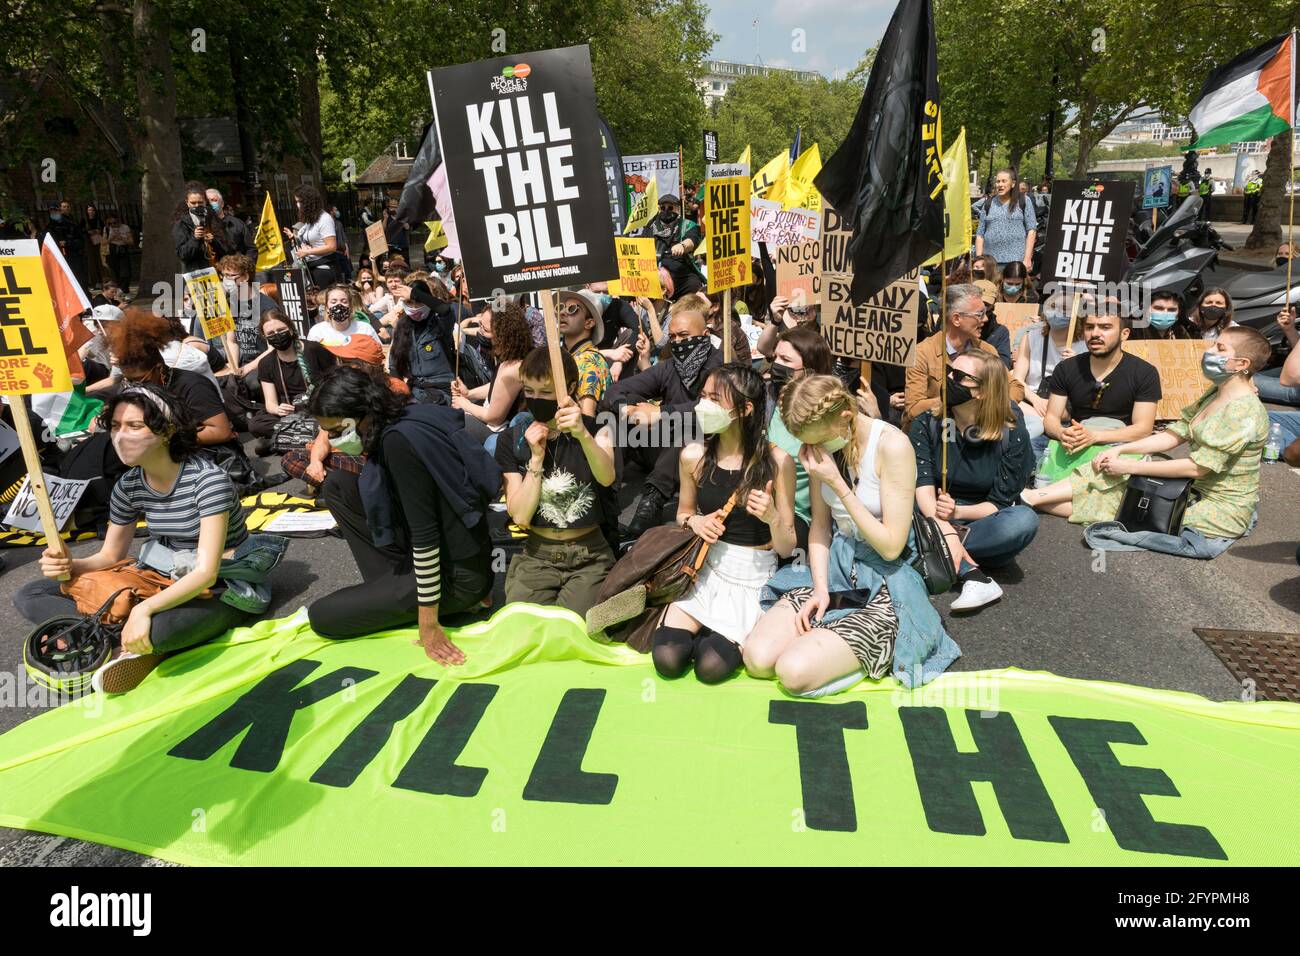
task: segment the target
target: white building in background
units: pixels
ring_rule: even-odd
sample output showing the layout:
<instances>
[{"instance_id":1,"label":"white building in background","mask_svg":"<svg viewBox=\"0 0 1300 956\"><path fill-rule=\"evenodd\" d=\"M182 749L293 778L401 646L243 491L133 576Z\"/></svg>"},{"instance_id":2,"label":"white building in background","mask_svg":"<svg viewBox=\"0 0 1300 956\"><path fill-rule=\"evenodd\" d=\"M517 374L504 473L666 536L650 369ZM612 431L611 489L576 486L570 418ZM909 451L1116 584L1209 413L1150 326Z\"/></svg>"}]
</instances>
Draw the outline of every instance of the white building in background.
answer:
<instances>
[{"instance_id":1,"label":"white building in background","mask_svg":"<svg viewBox=\"0 0 1300 956\"><path fill-rule=\"evenodd\" d=\"M1161 121L1157 113L1148 113L1133 118L1121 124L1097 144L1104 149L1140 143L1151 143L1166 146L1173 150L1185 150L1195 137L1195 132L1187 122L1171 124ZM1219 153L1241 153L1264 156L1268 151L1268 141L1235 142L1228 147L1219 147ZM1300 146L1300 131L1293 131L1297 146Z\"/></svg>"},{"instance_id":2,"label":"white building in background","mask_svg":"<svg viewBox=\"0 0 1300 956\"><path fill-rule=\"evenodd\" d=\"M792 74L799 80L810 80L821 78L821 74L814 71L805 71L759 65L743 64L726 61L711 60L706 62L706 75L696 81L697 87L703 95L706 106L710 106L717 100L723 98L737 79L748 76L767 76L784 73Z\"/></svg>"}]
</instances>

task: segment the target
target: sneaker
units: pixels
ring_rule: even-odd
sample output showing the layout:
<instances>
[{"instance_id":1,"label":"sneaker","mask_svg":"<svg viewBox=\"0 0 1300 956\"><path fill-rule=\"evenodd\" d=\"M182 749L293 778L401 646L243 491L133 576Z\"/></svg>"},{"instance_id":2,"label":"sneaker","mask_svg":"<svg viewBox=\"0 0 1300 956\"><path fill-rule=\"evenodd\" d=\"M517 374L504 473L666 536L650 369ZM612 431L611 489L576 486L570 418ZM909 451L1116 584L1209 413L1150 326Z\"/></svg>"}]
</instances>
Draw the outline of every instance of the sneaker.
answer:
<instances>
[{"instance_id":1,"label":"sneaker","mask_svg":"<svg viewBox=\"0 0 1300 956\"><path fill-rule=\"evenodd\" d=\"M122 651L119 655L96 671L92 679L92 688L97 692L107 694L121 694L134 689L162 661L162 655L158 654L139 655L130 652Z\"/></svg>"},{"instance_id":2,"label":"sneaker","mask_svg":"<svg viewBox=\"0 0 1300 956\"><path fill-rule=\"evenodd\" d=\"M966 580L963 585L960 596L949 607L954 611L963 611L974 610L994 602L1002 597L1003 591L997 583L992 581L984 582L973 580Z\"/></svg>"}]
</instances>

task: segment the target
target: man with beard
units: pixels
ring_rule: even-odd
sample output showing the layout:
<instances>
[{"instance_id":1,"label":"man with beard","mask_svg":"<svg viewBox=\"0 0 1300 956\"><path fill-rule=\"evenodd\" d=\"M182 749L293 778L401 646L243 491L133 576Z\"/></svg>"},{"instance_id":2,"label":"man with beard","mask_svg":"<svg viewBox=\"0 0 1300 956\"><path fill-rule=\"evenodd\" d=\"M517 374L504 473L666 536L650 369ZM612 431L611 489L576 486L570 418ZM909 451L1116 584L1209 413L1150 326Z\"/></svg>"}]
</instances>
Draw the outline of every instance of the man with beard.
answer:
<instances>
[{"instance_id":1,"label":"man with beard","mask_svg":"<svg viewBox=\"0 0 1300 956\"><path fill-rule=\"evenodd\" d=\"M671 299L675 301L690 293L703 289L706 283L691 255L703 240L699 225L680 216L680 201L676 195L669 193L659 199L659 212L643 229L641 236L654 238L659 265L667 272L672 282Z\"/></svg>"},{"instance_id":2,"label":"man with beard","mask_svg":"<svg viewBox=\"0 0 1300 956\"><path fill-rule=\"evenodd\" d=\"M1050 381L1050 396L1044 420L1045 434L1059 442L1072 457L1095 445L1132 442L1150 435L1153 430L1157 405L1162 395L1159 373L1153 365L1121 349L1130 334L1130 319L1121 316L1115 302L1105 302L1084 320L1084 340L1088 352L1058 362Z\"/></svg>"},{"instance_id":3,"label":"man with beard","mask_svg":"<svg viewBox=\"0 0 1300 956\"><path fill-rule=\"evenodd\" d=\"M704 382L711 370L722 364L722 352L714 347L708 335L703 301L696 295L675 303L669 312L668 333L672 358L613 384L603 407L615 411L624 410L628 426L645 426L632 431L640 439L620 449L624 463L635 462L648 472L633 518L622 532L626 538L634 538L662 522L662 508L676 492L679 454L686 443L699 434L693 415ZM627 430L620 429L620 442Z\"/></svg>"}]
</instances>

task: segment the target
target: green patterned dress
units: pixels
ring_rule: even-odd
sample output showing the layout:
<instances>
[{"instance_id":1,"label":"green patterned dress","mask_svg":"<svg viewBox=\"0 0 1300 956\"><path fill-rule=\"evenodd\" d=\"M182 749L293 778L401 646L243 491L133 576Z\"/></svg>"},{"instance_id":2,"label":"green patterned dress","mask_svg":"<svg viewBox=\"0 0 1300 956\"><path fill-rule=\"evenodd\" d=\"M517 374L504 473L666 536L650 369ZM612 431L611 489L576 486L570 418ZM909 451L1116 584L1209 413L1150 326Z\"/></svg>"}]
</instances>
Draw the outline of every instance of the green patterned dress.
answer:
<instances>
[{"instance_id":1,"label":"green patterned dress","mask_svg":"<svg viewBox=\"0 0 1300 956\"><path fill-rule=\"evenodd\" d=\"M1217 396L1217 385L1194 403L1183 408L1180 420L1170 424L1167 431L1188 442L1190 459L1210 472L1192 482L1197 499L1185 512L1183 527L1196 529L1208 538L1238 538L1245 532L1259 499L1259 471L1269 428L1268 415L1258 397L1252 394L1233 400L1194 424L1195 415ZM1070 477L1073 499L1072 523L1085 524L1115 520L1129 476L1111 476L1094 473L1090 464L1078 468Z\"/></svg>"}]
</instances>

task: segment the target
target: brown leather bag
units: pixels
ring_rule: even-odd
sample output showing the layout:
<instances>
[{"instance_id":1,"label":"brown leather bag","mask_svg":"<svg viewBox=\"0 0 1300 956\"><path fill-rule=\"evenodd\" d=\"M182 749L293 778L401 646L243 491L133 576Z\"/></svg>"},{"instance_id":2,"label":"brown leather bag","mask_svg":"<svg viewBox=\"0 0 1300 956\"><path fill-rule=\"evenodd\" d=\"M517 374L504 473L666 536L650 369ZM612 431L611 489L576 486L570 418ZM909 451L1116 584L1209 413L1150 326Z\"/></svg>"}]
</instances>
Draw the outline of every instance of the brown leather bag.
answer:
<instances>
[{"instance_id":1,"label":"brown leather bag","mask_svg":"<svg viewBox=\"0 0 1300 956\"><path fill-rule=\"evenodd\" d=\"M661 608L683 597L694 584L707 556L709 544L693 532L677 525L662 525L647 530L624 556L617 561L607 576L597 597L598 604L626 590L641 587L646 589L646 611L633 620L630 630L624 628L623 639L636 650L646 651ZM720 518L725 522L738 497L734 493L721 510Z\"/></svg>"},{"instance_id":2,"label":"brown leather bag","mask_svg":"<svg viewBox=\"0 0 1300 956\"><path fill-rule=\"evenodd\" d=\"M87 615L96 613L116 593L113 603L103 615L104 624L119 625L125 623L133 607L175 583L168 577L149 568L137 566L134 558L127 558L106 569L80 574L68 582L61 583L61 591L76 601L78 611ZM206 590L198 597L211 597L211 590Z\"/></svg>"}]
</instances>

